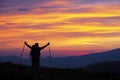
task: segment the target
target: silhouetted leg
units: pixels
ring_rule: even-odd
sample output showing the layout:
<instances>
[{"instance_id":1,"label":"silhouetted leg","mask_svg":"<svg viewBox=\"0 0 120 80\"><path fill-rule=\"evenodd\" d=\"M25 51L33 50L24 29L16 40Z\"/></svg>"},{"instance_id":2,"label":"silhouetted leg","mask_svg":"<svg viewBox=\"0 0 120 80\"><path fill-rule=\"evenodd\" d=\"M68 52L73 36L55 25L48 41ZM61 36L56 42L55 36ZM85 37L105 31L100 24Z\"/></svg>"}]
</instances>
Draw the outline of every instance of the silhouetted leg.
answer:
<instances>
[{"instance_id":1,"label":"silhouetted leg","mask_svg":"<svg viewBox=\"0 0 120 80\"><path fill-rule=\"evenodd\" d=\"M34 67L34 58L32 56L32 70Z\"/></svg>"},{"instance_id":2,"label":"silhouetted leg","mask_svg":"<svg viewBox=\"0 0 120 80\"><path fill-rule=\"evenodd\" d=\"M36 72L36 64L35 57L32 57L32 71L35 72Z\"/></svg>"},{"instance_id":3,"label":"silhouetted leg","mask_svg":"<svg viewBox=\"0 0 120 80\"><path fill-rule=\"evenodd\" d=\"M38 73L39 69L39 56L37 56L36 59L36 70Z\"/></svg>"}]
</instances>

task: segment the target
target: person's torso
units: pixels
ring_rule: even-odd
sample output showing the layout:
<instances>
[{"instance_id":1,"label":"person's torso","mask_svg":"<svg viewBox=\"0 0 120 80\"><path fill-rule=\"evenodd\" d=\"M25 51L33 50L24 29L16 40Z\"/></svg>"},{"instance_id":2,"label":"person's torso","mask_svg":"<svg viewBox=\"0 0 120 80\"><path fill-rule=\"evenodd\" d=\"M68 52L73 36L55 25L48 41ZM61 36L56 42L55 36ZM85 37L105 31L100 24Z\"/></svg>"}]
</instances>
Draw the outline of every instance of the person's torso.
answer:
<instances>
[{"instance_id":1,"label":"person's torso","mask_svg":"<svg viewBox=\"0 0 120 80\"><path fill-rule=\"evenodd\" d=\"M32 46L32 48L30 54L32 56L40 56L40 48L38 47Z\"/></svg>"}]
</instances>

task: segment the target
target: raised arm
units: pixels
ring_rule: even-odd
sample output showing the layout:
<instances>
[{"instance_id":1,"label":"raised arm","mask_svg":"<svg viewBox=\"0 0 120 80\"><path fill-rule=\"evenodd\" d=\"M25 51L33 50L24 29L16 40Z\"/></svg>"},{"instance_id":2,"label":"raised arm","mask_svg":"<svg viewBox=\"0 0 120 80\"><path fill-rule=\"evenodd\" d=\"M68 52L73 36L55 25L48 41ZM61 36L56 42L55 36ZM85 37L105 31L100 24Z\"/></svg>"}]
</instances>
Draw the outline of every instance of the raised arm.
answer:
<instances>
[{"instance_id":1,"label":"raised arm","mask_svg":"<svg viewBox=\"0 0 120 80\"><path fill-rule=\"evenodd\" d=\"M25 45L29 47L31 50L32 47L30 45L29 46L25 40Z\"/></svg>"},{"instance_id":2,"label":"raised arm","mask_svg":"<svg viewBox=\"0 0 120 80\"><path fill-rule=\"evenodd\" d=\"M51 43L48 42L47 44L39 48L42 49L43 49L49 45Z\"/></svg>"}]
</instances>

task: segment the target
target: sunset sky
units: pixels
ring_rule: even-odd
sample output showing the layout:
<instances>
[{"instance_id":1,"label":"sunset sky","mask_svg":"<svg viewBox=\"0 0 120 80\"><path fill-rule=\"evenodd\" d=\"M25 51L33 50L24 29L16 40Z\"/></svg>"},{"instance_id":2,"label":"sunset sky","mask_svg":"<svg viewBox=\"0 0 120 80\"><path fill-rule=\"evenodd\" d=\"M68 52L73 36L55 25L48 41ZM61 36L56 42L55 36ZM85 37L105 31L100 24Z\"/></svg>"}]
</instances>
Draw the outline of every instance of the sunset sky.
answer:
<instances>
[{"instance_id":1,"label":"sunset sky","mask_svg":"<svg viewBox=\"0 0 120 80\"><path fill-rule=\"evenodd\" d=\"M120 0L0 0L0 51L0 55L15 55L20 56L24 41L26 41L31 45L37 42L41 45L39 46L45 45L48 41L49 43L50 41L51 45L52 56L73 56L82 55L109 50L117 48L120 48ZM42 51L42 55L44 56L48 56L48 47ZM30 50L26 46L25 48L24 57L28 55Z\"/></svg>"}]
</instances>

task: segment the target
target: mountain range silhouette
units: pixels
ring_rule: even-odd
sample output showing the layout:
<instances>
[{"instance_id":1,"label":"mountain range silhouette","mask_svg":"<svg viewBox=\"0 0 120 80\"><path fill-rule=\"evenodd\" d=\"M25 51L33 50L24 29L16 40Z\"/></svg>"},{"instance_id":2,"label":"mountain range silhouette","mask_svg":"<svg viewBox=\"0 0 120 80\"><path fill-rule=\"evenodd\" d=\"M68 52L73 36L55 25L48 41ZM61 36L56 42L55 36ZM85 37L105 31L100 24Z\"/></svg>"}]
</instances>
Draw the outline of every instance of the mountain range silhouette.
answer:
<instances>
[{"instance_id":1,"label":"mountain range silhouette","mask_svg":"<svg viewBox=\"0 0 120 80\"><path fill-rule=\"evenodd\" d=\"M42 66L57 68L80 68L85 67L91 64L102 62L107 61L120 61L120 48L116 48L118 49L115 49L103 52L95 53L90 54L81 56L76 56L60 57L52 57L52 64L50 64L49 59L49 57L45 57L41 59L41 62ZM31 65L30 62L30 60L28 59L22 59L22 63L20 63L19 58L20 57L14 56L2 56L1 58L0 56L0 60L1 62L10 61L14 63L20 64Z\"/></svg>"}]
</instances>

